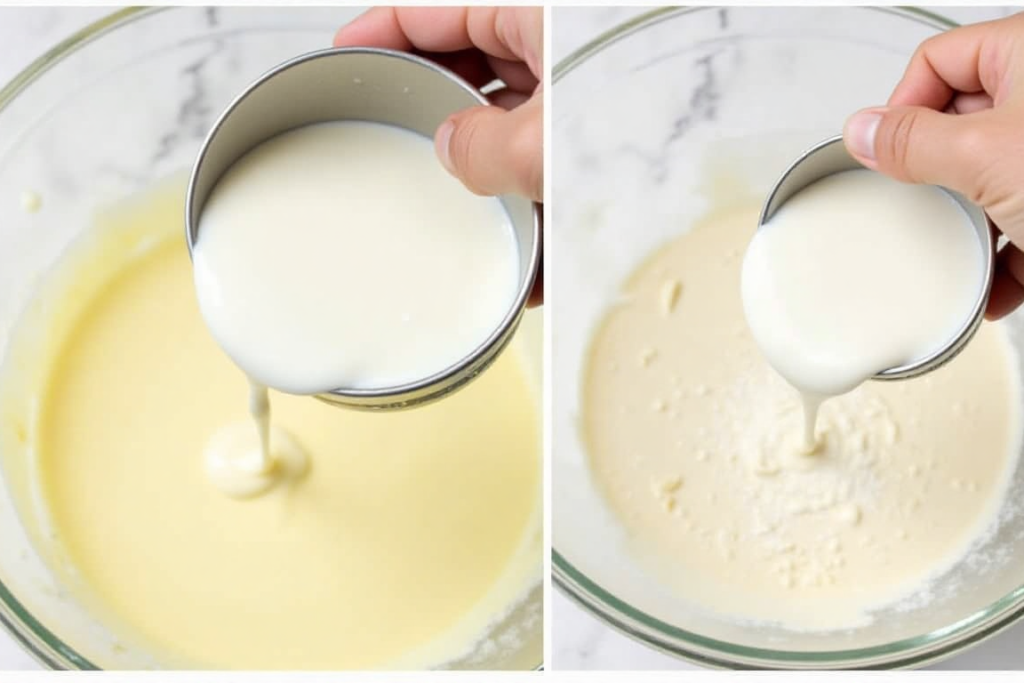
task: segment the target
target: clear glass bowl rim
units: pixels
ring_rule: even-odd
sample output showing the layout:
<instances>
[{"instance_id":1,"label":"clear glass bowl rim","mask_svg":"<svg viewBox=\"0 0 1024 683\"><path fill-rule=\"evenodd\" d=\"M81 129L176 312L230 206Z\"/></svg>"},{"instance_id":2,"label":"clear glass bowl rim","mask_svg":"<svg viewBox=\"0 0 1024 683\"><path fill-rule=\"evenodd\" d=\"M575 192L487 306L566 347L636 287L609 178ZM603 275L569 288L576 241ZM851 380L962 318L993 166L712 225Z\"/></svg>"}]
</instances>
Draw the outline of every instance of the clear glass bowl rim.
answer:
<instances>
[{"instance_id":1,"label":"clear glass bowl rim","mask_svg":"<svg viewBox=\"0 0 1024 683\"><path fill-rule=\"evenodd\" d=\"M882 669L919 667L948 657L993 635L1024 617L1024 583L983 610L960 621L926 634L871 647L811 652L745 646L708 637L673 626L636 608L607 591L571 563L552 546L552 582L565 594L582 607L625 635L658 650L708 667L738 669L743 668L833 668ZM608 30L561 60L553 69L552 86L592 57L620 41L659 23L692 13L718 11L723 7L664 7L644 13ZM893 15L940 30L955 28L958 24L945 17L919 8L868 6L849 6L845 8ZM743 7L727 7L733 10L748 9Z\"/></svg>"},{"instance_id":2,"label":"clear glass bowl rim","mask_svg":"<svg viewBox=\"0 0 1024 683\"><path fill-rule=\"evenodd\" d=\"M30 613L1 581L0 584L0 623L36 660L49 669L95 670L99 668L64 642ZM83 28L58 43L32 62L0 89L0 112L7 108L21 93L58 63L108 32L124 26L140 18L161 12L169 8L153 7L133 7L115 11Z\"/></svg>"}]
</instances>

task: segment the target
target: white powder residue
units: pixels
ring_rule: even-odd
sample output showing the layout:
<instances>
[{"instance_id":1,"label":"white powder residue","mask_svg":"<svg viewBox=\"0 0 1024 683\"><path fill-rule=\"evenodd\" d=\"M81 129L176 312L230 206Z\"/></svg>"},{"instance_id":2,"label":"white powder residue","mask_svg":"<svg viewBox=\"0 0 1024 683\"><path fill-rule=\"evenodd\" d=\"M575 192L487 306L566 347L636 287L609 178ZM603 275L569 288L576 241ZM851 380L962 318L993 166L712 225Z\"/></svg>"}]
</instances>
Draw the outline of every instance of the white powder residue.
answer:
<instances>
[{"instance_id":1,"label":"white powder residue","mask_svg":"<svg viewBox=\"0 0 1024 683\"><path fill-rule=\"evenodd\" d=\"M986 325L957 360L927 376L905 382L871 382L822 404L815 448L804 448L802 404L797 393L766 365L743 326L737 257L721 267L706 267L742 246L756 223L755 210L717 216L668 245L634 275L622 303L612 308L592 343L581 420L595 477L645 565L683 600L740 621L776 623L789 630L825 631L855 628L871 622L873 613L895 606L907 610L932 598L942 580L981 560L967 551L983 546L1000 508L1019 453L1021 401L1015 362L1002 326ZM669 316L651 302L664 301L666 273L673 273L686 283L686 296L677 298ZM996 566L1001 553L989 548L982 565Z\"/></svg>"}]
</instances>

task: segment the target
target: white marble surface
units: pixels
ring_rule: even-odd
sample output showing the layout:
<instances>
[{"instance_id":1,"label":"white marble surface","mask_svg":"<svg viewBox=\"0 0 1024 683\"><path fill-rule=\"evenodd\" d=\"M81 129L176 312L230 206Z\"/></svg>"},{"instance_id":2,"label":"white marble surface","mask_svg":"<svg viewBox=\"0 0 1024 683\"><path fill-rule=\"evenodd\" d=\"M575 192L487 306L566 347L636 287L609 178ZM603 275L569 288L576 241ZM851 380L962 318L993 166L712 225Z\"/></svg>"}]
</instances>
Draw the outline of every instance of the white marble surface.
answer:
<instances>
[{"instance_id":1,"label":"white marble surface","mask_svg":"<svg viewBox=\"0 0 1024 683\"><path fill-rule=\"evenodd\" d=\"M552 639L551 666L555 669L624 670L685 670L699 667L658 652L614 630L578 606L556 589L552 594ZM629 7L554 8L552 12L552 65L602 32L641 12L645 8ZM970 670L1024 669L1024 651L1020 647L1020 640L1024 635L1024 624L1019 624L972 649L930 668ZM929 9L961 23L969 23L1005 16L1021 8L999 7L930 7Z\"/></svg>"}]
</instances>

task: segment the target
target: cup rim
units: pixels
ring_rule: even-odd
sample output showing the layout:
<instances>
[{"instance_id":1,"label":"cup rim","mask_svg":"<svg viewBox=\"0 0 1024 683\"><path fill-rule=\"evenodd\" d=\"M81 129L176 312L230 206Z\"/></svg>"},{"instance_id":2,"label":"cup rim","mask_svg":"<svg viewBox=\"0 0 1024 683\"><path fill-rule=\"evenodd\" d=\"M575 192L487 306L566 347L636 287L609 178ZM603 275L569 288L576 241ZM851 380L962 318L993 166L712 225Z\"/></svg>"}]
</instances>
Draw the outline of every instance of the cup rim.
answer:
<instances>
[{"instance_id":1,"label":"cup rim","mask_svg":"<svg viewBox=\"0 0 1024 683\"><path fill-rule=\"evenodd\" d=\"M492 364L512 339L523 314L540 267L542 244L540 212L537 204L530 202L529 222L516 220L512 212L506 212L515 232L529 234L530 252L518 254L523 273L517 280L515 296L489 333L464 355L454 362L424 377L396 384L363 389L353 388L338 388L316 395L323 400L350 408L379 411L410 408L437 400L468 385ZM306 52L273 66L247 85L218 116L201 145L191 170L186 194L185 213L185 236L191 258L198 236L202 203L197 200L203 167L223 129L230 124L230 119L251 96L266 84L314 61L325 59L342 59L348 56L371 56L380 60L407 62L450 81L478 105L488 105L488 99L462 77L438 63L409 52L375 47L333 47ZM529 202L525 197L508 197L513 201ZM216 178L209 186L210 193L220 178ZM505 205L506 197L494 197Z\"/></svg>"},{"instance_id":2,"label":"cup rim","mask_svg":"<svg viewBox=\"0 0 1024 683\"><path fill-rule=\"evenodd\" d=\"M953 360L966 346L980 327L987 305L995 272L995 247L991 222L983 208L972 202L960 193L945 187L933 185L957 204L977 234L981 255L981 282L970 308L963 321L948 340L925 355L878 372L871 379L883 381L894 381L914 378L933 371ZM766 196L758 220L759 231L791 197L805 189L807 185L792 189L789 182L808 161L814 157L820 162L822 156L838 154L843 162L843 170L869 170L850 155L840 134L823 139L800 153L779 177ZM812 183L827 176L821 176L813 179Z\"/></svg>"}]
</instances>

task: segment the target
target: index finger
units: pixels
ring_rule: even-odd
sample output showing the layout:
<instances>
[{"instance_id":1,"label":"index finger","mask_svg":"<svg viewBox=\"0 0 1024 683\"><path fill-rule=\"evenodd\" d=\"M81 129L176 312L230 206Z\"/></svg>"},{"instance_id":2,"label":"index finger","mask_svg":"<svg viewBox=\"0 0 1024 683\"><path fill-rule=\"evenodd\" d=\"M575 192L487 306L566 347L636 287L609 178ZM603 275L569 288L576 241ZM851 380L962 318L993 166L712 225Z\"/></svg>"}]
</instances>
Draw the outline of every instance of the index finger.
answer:
<instances>
[{"instance_id":1,"label":"index finger","mask_svg":"<svg viewBox=\"0 0 1024 683\"><path fill-rule=\"evenodd\" d=\"M406 51L414 49L429 52L450 52L475 48L502 60L526 62L533 72L539 76L542 70L540 48L543 43L541 13L536 8L514 7L449 7L433 8L411 7L377 7L369 11L338 31L334 41L335 46L372 46Z\"/></svg>"},{"instance_id":2,"label":"index finger","mask_svg":"<svg viewBox=\"0 0 1024 683\"><path fill-rule=\"evenodd\" d=\"M944 109L956 93L987 93L996 99L1003 81L1008 62L1006 32L1006 19L960 27L928 39L919 46L888 101L888 106L922 106L938 110Z\"/></svg>"}]
</instances>

